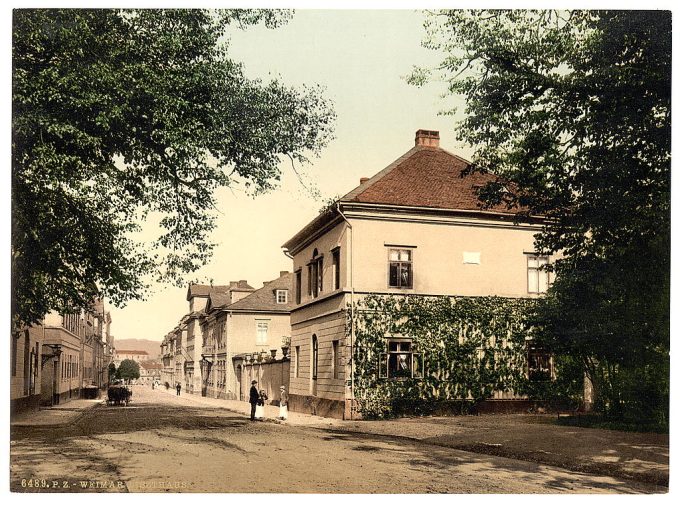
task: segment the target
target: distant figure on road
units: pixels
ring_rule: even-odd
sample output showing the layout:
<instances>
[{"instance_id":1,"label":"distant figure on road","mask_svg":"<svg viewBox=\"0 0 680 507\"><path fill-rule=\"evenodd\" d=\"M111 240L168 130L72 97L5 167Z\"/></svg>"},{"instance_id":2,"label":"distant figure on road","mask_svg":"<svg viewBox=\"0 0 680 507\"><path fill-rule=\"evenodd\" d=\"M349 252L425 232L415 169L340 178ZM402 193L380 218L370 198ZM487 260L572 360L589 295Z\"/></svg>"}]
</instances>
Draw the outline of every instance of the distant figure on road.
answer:
<instances>
[{"instance_id":1,"label":"distant figure on road","mask_svg":"<svg viewBox=\"0 0 680 507\"><path fill-rule=\"evenodd\" d=\"M257 388L257 382L258 381L254 380L251 382L250 397L249 401L251 405L251 413L250 420L253 421L255 420L256 407L259 400L259 394Z\"/></svg>"},{"instance_id":2,"label":"distant figure on road","mask_svg":"<svg viewBox=\"0 0 680 507\"><path fill-rule=\"evenodd\" d=\"M279 419L283 420L287 420L288 410L288 395L283 384L280 388L280 394L279 415Z\"/></svg>"},{"instance_id":3,"label":"distant figure on road","mask_svg":"<svg viewBox=\"0 0 680 507\"><path fill-rule=\"evenodd\" d=\"M176 385L176 392L177 396L180 396L181 388L181 383L178 382Z\"/></svg>"},{"instance_id":4,"label":"distant figure on road","mask_svg":"<svg viewBox=\"0 0 680 507\"><path fill-rule=\"evenodd\" d=\"M156 389L155 388L155 382L152 382L151 386L152 384L152 390Z\"/></svg>"}]
</instances>

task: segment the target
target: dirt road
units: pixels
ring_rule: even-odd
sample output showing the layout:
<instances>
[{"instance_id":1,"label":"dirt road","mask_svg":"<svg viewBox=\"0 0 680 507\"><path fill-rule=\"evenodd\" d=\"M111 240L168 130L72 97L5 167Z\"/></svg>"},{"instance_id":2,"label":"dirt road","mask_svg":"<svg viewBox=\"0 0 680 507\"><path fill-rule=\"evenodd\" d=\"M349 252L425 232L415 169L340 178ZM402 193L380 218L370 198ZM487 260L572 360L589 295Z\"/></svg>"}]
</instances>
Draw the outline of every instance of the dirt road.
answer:
<instances>
[{"instance_id":1,"label":"dirt road","mask_svg":"<svg viewBox=\"0 0 680 507\"><path fill-rule=\"evenodd\" d=\"M132 406L126 407L97 406L74 424L63 428L15 428L12 432L11 455L11 490L16 491L202 492L397 493L643 493L666 491L656 486L607 477L582 474L534 463L478 454L387 436L375 436L305 427L285 426L267 422L251 422L244 416L219 408L206 407L194 400L140 387L135 389Z\"/></svg>"}]
</instances>

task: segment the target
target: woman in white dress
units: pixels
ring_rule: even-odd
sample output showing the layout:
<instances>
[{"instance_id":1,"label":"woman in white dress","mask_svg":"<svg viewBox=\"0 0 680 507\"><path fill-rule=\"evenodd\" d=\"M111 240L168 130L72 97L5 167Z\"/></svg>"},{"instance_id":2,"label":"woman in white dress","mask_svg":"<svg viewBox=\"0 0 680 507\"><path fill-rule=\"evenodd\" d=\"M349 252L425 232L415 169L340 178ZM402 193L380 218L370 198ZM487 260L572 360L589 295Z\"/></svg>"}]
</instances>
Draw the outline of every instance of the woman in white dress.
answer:
<instances>
[{"instance_id":1,"label":"woman in white dress","mask_svg":"<svg viewBox=\"0 0 680 507\"><path fill-rule=\"evenodd\" d=\"M259 392L259 396L256 408L255 417L257 419L264 420L264 406L265 402L268 398L266 393L263 389Z\"/></svg>"},{"instance_id":2,"label":"woman in white dress","mask_svg":"<svg viewBox=\"0 0 680 507\"><path fill-rule=\"evenodd\" d=\"M279 419L283 420L287 420L288 410L288 396L286 391L285 386L281 385L280 388L280 396L279 415Z\"/></svg>"}]
</instances>

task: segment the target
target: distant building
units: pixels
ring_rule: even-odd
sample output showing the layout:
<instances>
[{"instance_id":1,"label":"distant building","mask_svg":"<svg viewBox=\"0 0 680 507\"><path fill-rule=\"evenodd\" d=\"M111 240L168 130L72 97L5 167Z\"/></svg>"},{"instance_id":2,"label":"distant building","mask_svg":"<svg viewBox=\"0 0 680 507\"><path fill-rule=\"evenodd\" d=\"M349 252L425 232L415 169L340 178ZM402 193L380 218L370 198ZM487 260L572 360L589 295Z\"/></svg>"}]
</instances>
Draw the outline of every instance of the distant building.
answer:
<instances>
[{"instance_id":1,"label":"distant building","mask_svg":"<svg viewBox=\"0 0 680 507\"><path fill-rule=\"evenodd\" d=\"M149 384L156 380L161 381L161 372L163 367L162 363L155 360L145 360L139 362L140 370L140 381L145 384Z\"/></svg>"},{"instance_id":2,"label":"distant building","mask_svg":"<svg viewBox=\"0 0 680 507\"><path fill-rule=\"evenodd\" d=\"M230 292L225 293L211 292L205 309L200 318L203 341L203 378L202 395L211 397L243 400L247 398L251 380L258 380L260 388L265 390L271 398L278 393L280 385L289 385L289 367L286 353L290 338L290 312L294 305L292 301L293 274L283 270L277 279L264 283L263 287L241 297L236 297Z\"/></svg>"},{"instance_id":3,"label":"distant building","mask_svg":"<svg viewBox=\"0 0 680 507\"><path fill-rule=\"evenodd\" d=\"M181 382L186 392L199 394L209 397L232 399L245 399L251 378L256 378L263 383L262 387L277 393L279 385L288 383L289 368L286 354L290 338L290 311L293 306L292 296L293 274L283 270L277 279L265 283L263 287L256 290L248 284L246 280L233 281L228 285L215 286L191 284L186 292L190 311L180 319L176 327L164 337L161 347L162 364L161 383L167 383L173 386Z\"/></svg>"},{"instance_id":4,"label":"distant building","mask_svg":"<svg viewBox=\"0 0 680 507\"><path fill-rule=\"evenodd\" d=\"M45 316L41 323L13 332L11 340L11 383L10 396L12 413L41 405L54 405L80 396L83 388L104 388L107 381L107 368L113 348L113 338L110 334L111 317L109 312L105 312L103 303L97 301L90 310L64 315L53 312Z\"/></svg>"},{"instance_id":5,"label":"distant building","mask_svg":"<svg viewBox=\"0 0 680 507\"><path fill-rule=\"evenodd\" d=\"M199 284L189 284L186 298L189 303L189 312L181 318L177 326L169 333L165 337L161 345L161 353L163 364L161 382L174 385L178 382L182 383L186 392L193 393L204 393L200 360L202 359L204 342L199 325L199 319L203 314L211 294L219 294L223 295L233 302L240 300L255 290L245 280L231 281L229 285L214 286Z\"/></svg>"},{"instance_id":6,"label":"distant building","mask_svg":"<svg viewBox=\"0 0 680 507\"><path fill-rule=\"evenodd\" d=\"M118 368L123 360L128 359L132 360L138 363L138 364L142 361L149 361L149 353L145 351L139 350L116 350L114 354L114 363Z\"/></svg>"}]
</instances>

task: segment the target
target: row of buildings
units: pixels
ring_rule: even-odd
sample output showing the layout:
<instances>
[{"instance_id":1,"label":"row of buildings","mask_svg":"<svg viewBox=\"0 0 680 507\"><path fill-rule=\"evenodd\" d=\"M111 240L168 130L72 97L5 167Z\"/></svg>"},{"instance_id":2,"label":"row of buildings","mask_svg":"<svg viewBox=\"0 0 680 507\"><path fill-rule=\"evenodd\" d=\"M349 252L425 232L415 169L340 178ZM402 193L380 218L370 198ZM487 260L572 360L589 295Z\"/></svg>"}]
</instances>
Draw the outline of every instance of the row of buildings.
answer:
<instances>
[{"instance_id":1,"label":"row of buildings","mask_svg":"<svg viewBox=\"0 0 680 507\"><path fill-rule=\"evenodd\" d=\"M319 215L283 245L284 252L292 261L292 269L256 290L243 280L222 286L191 285L187 292L188 312L162 342L162 381L205 396L244 399L251 379L257 379L269 393L278 393L277 382L288 385L290 410L341 418L357 417L351 357L354 353L354 331L349 318L359 300L369 294L441 296L497 296L509 298L535 298L547 290L551 274L542 268L551 259L534 251L534 237L541 227L541 218L528 218L520 222L504 206L480 207L477 191L494 176L474 172L466 175L471 164L439 147L439 132L418 130L414 147L371 178L361 178L360 184ZM409 337L385 337L385 359L408 355L411 345Z\"/></svg>"},{"instance_id":2,"label":"row of buildings","mask_svg":"<svg viewBox=\"0 0 680 507\"><path fill-rule=\"evenodd\" d=\"M53 313L47 314L41 323L15 332L11 339L11 371L10 394L12 414L28 409L59 404L72 399L87 395L94 395L108 383L108 367L114 356L114 338L111 334L111 316L102 303L97 301L89 311L63 315Z\"/></svg>"}]
</instances>

